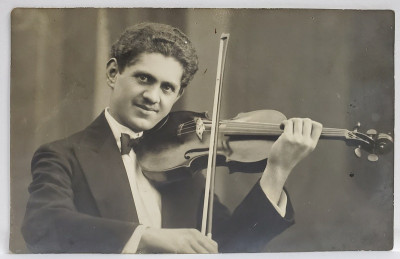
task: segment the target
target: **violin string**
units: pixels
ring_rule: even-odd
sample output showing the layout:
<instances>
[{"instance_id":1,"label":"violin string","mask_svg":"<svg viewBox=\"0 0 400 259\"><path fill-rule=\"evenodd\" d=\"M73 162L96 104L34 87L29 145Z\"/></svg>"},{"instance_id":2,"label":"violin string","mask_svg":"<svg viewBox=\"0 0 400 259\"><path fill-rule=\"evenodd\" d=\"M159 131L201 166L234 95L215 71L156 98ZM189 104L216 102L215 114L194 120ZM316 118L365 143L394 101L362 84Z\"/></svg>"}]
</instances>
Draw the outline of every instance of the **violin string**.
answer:
<instances>
[{"instance_id":1,"label":"violin string","mask_svg":"<svg viewBox=\"0 0 400 259\"><path fill-rule=\"evenodd\" d=\"M283 131L282 130L278 131L279 130L274 131L270 131L266 132L262 130L256 131L252 130L247 133L242 130L225 130L221 132L227 134L239 134L258 135L270 135L274 136L275 135L279 135L283 133ZM331 137L340 136L345 136L345 133L343 132L329 132L321 134L324 136L333 136ZM193 130L188 130L190 131L181 132L176 135L180 136L186 134L194 133L197 131ZM205 130L207 132L211 130Z\"/></svg>"},{"instance_id":2,"label":"violin string","mask_svg":"<svg viewBox=\"0 0 400 259\"><path fill-rule=\"evenodd\" d=\"M280 126L279 124L267 123L252 123L246 122L240 123L224 122L222 120L220 124L224 124L228 126L226 127L232 127L232 125L236 127L243 127L251 129L256 128L265 129L269 127L276 128ZM195 127L198 126L193 124L195 123L186 123L186 125L182 124L181 123L181 128L182 130ZM212 125L207 122L207 123L203 124L206 126Z\"/></svg>"},{"instance_id":3,"label":"violin string","mask_svg":"<svg viewBox=\"0 0 400 259\"><path fill-rule=\"evenodd\" d=\"M180 124L183 126L195 124L197 123L194 121L191 121L187 122Z\"/></svg>"},{"instance_id":4,"label":"violin string","mask_svg":"<svg viewBox=\"0 0 400 259\"><path fill-rule=\"evenodd\" d=\"M272 126L266 126L260 127L257 125L258 126L249 127L249 125L248 124L245 124L241 125L235 125L235 127L229 127L229 125L227 125L227 128L233 130L253 130L270 131L277 130L281 132L282 130L278 128L277 127L276 125ZM322 134L345 134L347 131L348 130L338 129L329 128L325 128L322 130ZM195 126L190 126L188 127L183 127L181 128L181 132L184 132L188 130L194 129L197 127Z\"/></svg>"},{"instance_id":5,"label":"violin string","mask_svg":"<svg viewBox=\"0 0 400 259\"><path fill-rule=\"evenodd\" d=\"M243 127L234 127L224 128L221 130L226 131L232 130L241 131L259 131L269 133L267 132L272 132L276 131L278 132L282 132L282 130L276 127L247 127L241 126ZM180 132L185 133L183 132L191 131L189 132L194 132L196 127L194 126L190 127L181 128Z\"/></svg>"},{"instance_id":6,"label":"violin string","mask_svg":"<svg viewBox=\"0 0 400 259\"><path fill-rule=\"evenodd\" d=\"M274 135L278 135L282 134L282 131L278 131L274 134L273 132L268 132L268 133L261 131L259 132L251 131L252 134L256 135L256 133L259 133L261 135L270 135L268 134ZM230 134L246 134L242 131L223 131L223 133ZM178 133L177 135L180 136L186 134L193 133L197 132L193 130L191 131L187 131ZM211 130L205 130L207 132Z\"/></svg>"},{"instance_id":7,"label":"violin string","mask_svg":"<svg viewBox=\"0 0 400 259\"><path fill-rule=\"evenodd\" d=\"M263 128L268 125L277 127L279 126L280 128L280 124L265 123L249 122L238 122L240 123L234 122L228 122L225 124L229 124L233 123L241 125L245 125L247 126L253 124L259 125ZM322 132L332 132L343 133L347 131L348 130L343 129L331 128L324 128L323 127Z\"/></svg>"},{"instance_id":8,"label":"violin string","mask_svg":"<svg viewBox=\"0 0 400 259\"><path fill-rule=\"evenodd\" d=\"M241 125L239 124L246 125L252 125L250 124L256 125L260 125L265 126L263 125L279 126L280 124L273 123L259 122L250 122L232 121L225 121L223 120L219 122L221 123L228 124L232 124ZM185 122L180 125L184 126L194 124L196 124L196 122L192 120L192 121ZM203 120L202 122L206 125L211 124L211 121L207 120ZM324 130L342 130L344 129L328 128L324 128Z\"/></svg>"},{"instance_id":9,"label":"violin string","mask_svg":"<svg viewBox=\"0 0 400 259\"><path fill-rule=\"evenodd\" d=\"M281 134L283 131L279 128L280 124L269 123L249 122L243 122L221 121L221 124L225 124L228 129L224 129L227 134L228 132L232 134L237 133L243 133L243 131L251 131L255 133L262 134L262 133L267 134ZM188 122L181 124L180 134L177 135L192 133L197 131L191 129L195 129L198 124L193 121ZM322 134L326 136L332 136L339 135L341 136L346 134L347 130L343 129L327 128L323 128ZM209 126L212 122L208 121L203 121L204 126Z\"/></svg>"},{"instance_id":10,"label":"violin string","mask_svg":"<svg viewBox=\"0 0 400 259\"><path fill-rule=\"evenodd\" d=\"M223 129L220 131L226 134L252 134L257 135L255 134L266 135L279 135L283 133L283 130L277 129L264 129L244 128L232 128L228 129ZM324 136L345 136L346 132L346 131L341 130L339 131L332 131L322 132L323 137ZM186 128L185 131L181 131L178 135L193 133L197 131ZM210 129L205 129L206 132L210 131L208 130Z\"/></svg>"},{"instance_id":11,"label":"violin string","mask_svg":"<svg viewBox=\"0 0 400 259\"><path fill-rule=\"evenodd\" d=\"M270 123L252 122L237 122L221 121L221 124L231 125L238 126L242 125L245 126L253 126L251 125L258 126L264 128L266 127L264 126L270 126L277 127L281 125L279 124ZM339 132L346 131L347 130L342 129L330 128L323 128L323 131L341 131ZM182 123L182 128L186 128L184 126L190 125L192 124L196 124L194 121L190 122ZM203 125L207 125L212 123L209 121L203 121Z\"/></svg>"},{"instance_id":12,"label":"violin string","mask_svg":"<svg viewBox=\"0 0 400 259\"><path fill-rule=\"evenodd\" d=\"M248 134L252 131L252 135L278 135L282 134L282 130L277 128L277 124L273 124L269 123L270 126L266 127L266 125L262 125L262 127L257 128L256 126L254 129L254 125L259 127L259 123L235 122L233 123L229 122L228 124L240 124L241 127L237 127L238 125L234 128L230 127L230 130L225 130L225 134L242 134L244 133ZM324 128L321 134L324 136L346 136L347 130L342 129L328 128ZM179 135L192 133L197 131L191 129L197 126L193 126L191 127L182 127L181 132L177 134ZM253 124L251 128L248 127L249 124Z\"/></svg>"},{"instance_id":13,"label":"violin string","mask_svg":"<svg viewBox=\"0 0 400 259\"><path fill-rule=\"evenodd\" d=\"M240 129L250 129L248 130L257 129L263 129L261 130L268 129L276 129L277 127L276 123L273 127L271 123L271 126L263 125L265 126L260 127L257 125L250 127L249 128L249 124L245 123L247 124L237 125L233 125L236 127L229 127L229 125L227 125L227 128ZM323 128L322 132L325 133L344 133L348 131L344 129L327 128ZM185 130L194 128L197 126L191 126L187 127L183 127L180 129ZM250 125L251 126L253 125Z\"/></svg>"},{"instance_id":14,"label":"violin string","mask_svg":"<svg viewBox=\"0 0 400 259\"><path fill-rule=\"evenodd\" d=\"M235 124L240 125L238 124L252 125L250 124L258 125L262 126L267 125L275 126L279 126L280 124L273 123L259 122L249 122L231 121L223 121L223 120L219 122L221 123L230 124ZM192 125L197 123L193 120L191 121L185 122L180 125L183 127L188 125ZM212 122L208 120L202 120L203 124L206 125L211 125Z\"/></svg>"},{"instance_id":15,"label":"violin string","mask_svg":"<svg viewBox=\"0 0 400 259\"><path fill-rule=\"evenodd\" d=\"M269 130L265 133L276 134L277 134L277 132L271 132L279 125L275 124L268 123L246 122L222 122L225 123L229 128L229 124L231 125L235 125L237 130L241 129L239 130L253 131L259 129L263 131ZM342 129L328 128L324 128L322 131L322 135L329 136L334 136L338 135L341 136L345 136L347 130ZM189 127L183 127L182 125L181 132L183 134L195 132L189 130L192 128L197 126ZM195 124L193 123L186 123L186 125ZM206 121L206 126L208 125L209 121ZM234 131L236 132L230 131L233 133L241 133ZM250 128L247 126L251 125L252 127ZM273 126L272 130L269 126ZM281 132L280 128L278 133L281 133ZM241 125L241 128L237 127ZM259 133L264 133L262 132L256 132ZM260 125L260 124L264 124L265 125Z\"/></svg>"}]
</instances>

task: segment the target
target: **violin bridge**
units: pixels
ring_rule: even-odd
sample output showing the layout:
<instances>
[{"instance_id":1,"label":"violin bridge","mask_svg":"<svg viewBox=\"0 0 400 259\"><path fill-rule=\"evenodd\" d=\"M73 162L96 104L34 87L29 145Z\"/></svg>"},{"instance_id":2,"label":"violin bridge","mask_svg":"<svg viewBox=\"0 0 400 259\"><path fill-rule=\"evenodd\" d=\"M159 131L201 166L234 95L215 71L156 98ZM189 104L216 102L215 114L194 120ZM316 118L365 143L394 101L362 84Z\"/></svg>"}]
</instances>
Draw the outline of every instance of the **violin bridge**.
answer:
<instances>
[{"instance_id":1,"label":"violin bridge","mask_svg":"<svg viewBox=\"0 0 400 259\"><path fill-rule=\"evenodd\" d=\"M199 117L194 117L194 120L196 124L196 134L200 140L202 140L202 136L205 129L204 123L203 122L201 118Z\"/></svg>"},{"instance_id":2,"label":"violin bridge","mask_svg":"<svg viewBox=\"0 0 400 259\"><path fill-rule=\"evenodd\" d=\"M180 124L178 127L177 134L177 136L181 136L182 135L182 131L184 124Z\"/></svg>"}]
</instances>

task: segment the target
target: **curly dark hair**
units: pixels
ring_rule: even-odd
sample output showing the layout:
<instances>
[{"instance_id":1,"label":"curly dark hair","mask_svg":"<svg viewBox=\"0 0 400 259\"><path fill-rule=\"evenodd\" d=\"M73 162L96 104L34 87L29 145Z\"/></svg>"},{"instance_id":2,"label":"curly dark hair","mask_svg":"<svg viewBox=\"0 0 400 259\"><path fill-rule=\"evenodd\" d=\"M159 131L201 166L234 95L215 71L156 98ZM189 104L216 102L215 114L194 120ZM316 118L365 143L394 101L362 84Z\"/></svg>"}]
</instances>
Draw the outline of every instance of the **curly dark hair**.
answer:
<instances>
[{"instance_id":1,"label":"curly dark hair","mask_svg":"<svg viewBox=\"0 0 400 259\"><path fill-rule=\"evenodd\" d=\"M110 53L111 58L115 58L118 63L118 68L121 72L142 53L160 53L168 57L173 57L180 62L184 69L184 70L181 80L181 89L185 88L189 83L198 69L198 58L194 47L186 35L178 29L166 24L150 23L141 23L128 28L124 31L116 42L112 45Z\"/></svg>"}]
</instances>

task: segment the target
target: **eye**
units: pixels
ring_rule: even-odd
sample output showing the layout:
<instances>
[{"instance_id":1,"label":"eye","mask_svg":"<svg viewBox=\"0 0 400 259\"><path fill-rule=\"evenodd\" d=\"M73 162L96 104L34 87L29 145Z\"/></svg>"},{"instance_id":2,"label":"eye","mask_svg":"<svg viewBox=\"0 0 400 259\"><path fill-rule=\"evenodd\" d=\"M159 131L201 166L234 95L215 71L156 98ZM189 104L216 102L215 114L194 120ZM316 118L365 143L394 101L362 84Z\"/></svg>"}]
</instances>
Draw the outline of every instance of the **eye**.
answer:
<instances>
[{"instance_id":1,"label":"eye","mask_svg":"<svg viewBox=\"0 0 400 259\"><path fill-rule=\"evenodd\" d=\"M149 82L149 77L145 75L137 75L137 78L140 82L145 83Z\"/></svg>"},{"instance_id":2,"label":"eye","mask_svg":"<svg viewBox=\"0 0 400 259\"><path fill-rule=\"evenodd\" d=\"M162 89L166 92L171 93L175 92L175 87L169 84L162 84Z\"/></svg>"}]
</instances>

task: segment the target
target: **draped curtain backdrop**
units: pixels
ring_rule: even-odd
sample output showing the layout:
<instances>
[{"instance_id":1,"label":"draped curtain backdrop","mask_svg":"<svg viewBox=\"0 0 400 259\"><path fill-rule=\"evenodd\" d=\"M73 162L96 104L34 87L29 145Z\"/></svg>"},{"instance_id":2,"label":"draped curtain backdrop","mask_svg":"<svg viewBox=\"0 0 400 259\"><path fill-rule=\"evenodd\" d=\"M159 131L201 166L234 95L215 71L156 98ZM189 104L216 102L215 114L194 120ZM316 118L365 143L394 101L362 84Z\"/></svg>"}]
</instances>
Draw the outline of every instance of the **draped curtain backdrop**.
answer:
<instances>
[{"instance_id":1,"label":"draped curtain backdrop","mask_svg":"<svg viewBox=\"0 0 400 259\"><path fill-rule=\"evenodd\" d=\"M31 180L30 161L34 151L41 144L61 138L84 128L107 106L110 92L105 82L105 69L110 45L127 26L144 21L167 23L180 28L191 38L198 51L201 65L195 78L175 108L211 112L220 33L228 31L231 35L227 57L221 116L225 119L234 117L237 113L263 109L279 110L288 117L309 117L330 127L351 129L360 120L364 131L371 128L384 132L392 132L394 115L394 13L389 11L323 10L177 9L15 9L11 15L12 50L11 61L11 135L10 145L11 205L10 250L15 253L27 253L20 229L28 196L27 187ZM380 157L377 163L368 162L365 155L359 160L354 155L353 150L340 141L320 141L315 151L297 166L286 183L296 212L296 224L275 239L266 247L264 251L384 250L391 249L393 240L393 153ZM232 209L238 204L260 175L229 174L224 168L220 168L217 180L217 191L221 199Z\"/></svg>"}]
</instances>

